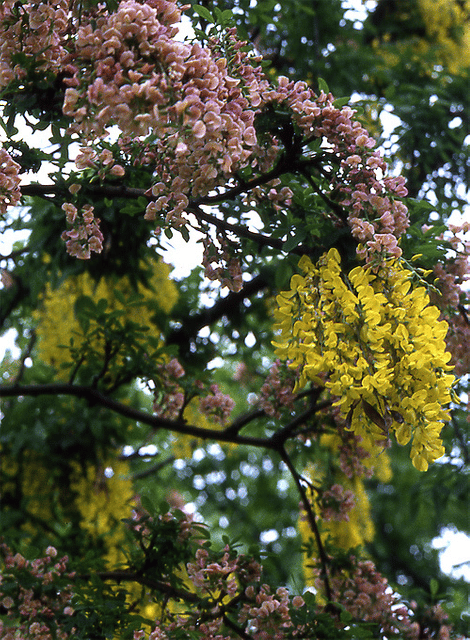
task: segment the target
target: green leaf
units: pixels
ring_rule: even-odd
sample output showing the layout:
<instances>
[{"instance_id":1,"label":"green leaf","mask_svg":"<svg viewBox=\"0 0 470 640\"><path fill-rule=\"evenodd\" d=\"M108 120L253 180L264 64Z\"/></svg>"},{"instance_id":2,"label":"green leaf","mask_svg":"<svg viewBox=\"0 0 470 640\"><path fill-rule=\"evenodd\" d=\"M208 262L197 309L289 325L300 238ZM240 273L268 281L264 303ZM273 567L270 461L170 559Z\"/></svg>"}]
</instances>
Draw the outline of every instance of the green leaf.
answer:
<instances>
[{"instance_id":1,"label":"green leaf","mask_svg":"<svg viewBox=\"0 0 470 640\"><path fill-rule=\"evenodd\" d=\"M128 303L128 302L121 291L120 290L116 288L114 291L114 295L118 302L119 302L125 307Z\"/></svg>"},{"instance_id":2,"label":"green leaf","mask_svg":"<svg viewBox=\"0 0 470 640\"><path fill-rule=\"evenodd\" d=\"M430 593L432 597L435 597L437 594L439 590L439 585L438 581L434 578L433 577L430 581Z\"/></svg>"},{"instance_id":3,"label":"green leaf","mask_svg":"<svg viewBox=\"0 0 470 640\"><path fill-rule=\"evenodd\" d=\"M203 6L199 5L193 5L193 9L195 13L211 24L214 23L214 19L212 15L209 11L208 9Z\"/></svg>"},{"instance_id":4,"label":"green leaf","mask_svg":"<svg viewBox=\"0 0 470 640\"><path fill-rule=\"evenodd\" d=\"M74 306L74 310L76 315L82 315L86 313L90 315L94 315L96 308L94 301L90 297L85 295L80 295L77 299Z\"/></svg>"},{"instance_id":5,"label":"green leaf","mask_svg":"<svg viewBox=\"0 0 470 640\"><path fill-rule=\"evenodd\" d=\"M102 314L105 312L108 304L107 300L103 298L101 298L98 302L96 306L97 313L101 315Z\"/></svg>"},{"instance_id":6,"label":"green leaf","mask_svg":"<svg viewBox=\"0 0 470 640\"><path fill-rule=\"evenodd\" d=\"M217 7L214 8L216 19L218 24L222 26L229 26L233 19L233 12L229 9L222 11Z\"/></svg>"},{"instance_id":7,"label":"green leaf","mask_svg":"<svg viewBox=\"0 0 470 640\"><path fill-rule=\"evenodd\" d=\"M152 501L151 500L147 495L142 495L141 498L141 504L144 510L145 509L150 515L154 515L156 512L156 508Z\"/></svg>"},{"instance_id":8,"label":"green leaf","mask_svg":"<svg viewBox=\"0 0 470 640\"><path fill-rule=\"evenodd\" d=\"M330 93L329 92L329 87L327 83L323 78L319 77L318 80L318 86L319 90L324 92L326 94Z\"/></svg>"},{"instance_id":9,"label":"green leaf","mask_svg":"<svg viewBox=\"0 0 470 640\"><path fill-rule=\"evenodd\" d=\"M347 105L350 101L350 97L342 97L334 100L333 104L336 108L341 109L343 106Z\"/></svg>"},{"instance_id":10,"label":"green leaf","mask_svg":"<svg viewBox=\"0 0 470 640\"><path fill-rule=\"evenodd\" d=\"M283 244L282 250L288 252L292 250L298 246L306 237L306 230L303 228L301 228L296 231L294 235L289 237Z\"/></svg>"}]
</instances>

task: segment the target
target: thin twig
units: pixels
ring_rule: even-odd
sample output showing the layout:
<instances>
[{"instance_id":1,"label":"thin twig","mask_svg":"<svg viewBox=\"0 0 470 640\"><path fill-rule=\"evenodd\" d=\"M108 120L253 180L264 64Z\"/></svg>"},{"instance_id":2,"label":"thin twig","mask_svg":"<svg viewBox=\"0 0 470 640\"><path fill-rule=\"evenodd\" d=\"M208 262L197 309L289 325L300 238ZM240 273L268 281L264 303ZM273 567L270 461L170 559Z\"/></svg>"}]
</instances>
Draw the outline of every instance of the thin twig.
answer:
<instances>
[{"instance_id":1,"label":"thin twig","mask_svg":"<svg viewBox=\"0 0 470 640\"><path fill-rule=\"evenodd\" d=\"M329 559L326 553L316 521L315 515L313 511L312 506L302 485L301 477L295 468L286 450L283 447L278 450L282 460L286 465L296 485L298 491L300 495L303 506L306 512L310 527L315 539L322 568L321 574L325 587L325 593L328 601L332 603L332 594L329 579L329 573L328 569L329 563Z\"/></svg>"},{"instance_id":2,"label":"thin twig","mask_svg":"<svg viewBox=\"0 0 470 640\"><path fill-rule=\"evenodd\" d=\"M24 373L26 365L25 362L30 356L37 339L37 334L33 331L25 352L22 354L20 362L20 367L15 377L13 379L11 383L15 385L19 383Z\"/></svg>"},{"instance_id":3,"label":"thin twig","mask_svg":"<svg viewBox=\"0 0 470 640\"><path fill-rule=\"evenodd\" d=\"M302 413L297 416L290 422L280 430L276 432L271 436L271 440L275 446L282 446L285 442L292 434L297 427L301 425L309 418L316 413L318 409L316 405L310 407Z\"/></svg>"},{"instance_id":4,"label":"thin twig","mask_svg":"<svg viewBox=\"0 0 470 640\"><path fill-rule=\"evenodd\" d=\"M149 476L157 473L166 466L171 464L176 460L175 456L170 456L170 457L158 463L147 469L134 474L133 476L133 480L139 480L145 478Z\"/></svg>"},{"instance_id":5,"label":"thin twig","mask_svg":"<svg viewBox=\"0 0 470 640\"><path fill-rule=\"evenodd\" d=\"M241 638L244 640L253 640L253 637L245 632L241 627L233 622L228 616L224 614L222 619L223 619L224 624L233 631Z\"/></svg>"}]
</instances>

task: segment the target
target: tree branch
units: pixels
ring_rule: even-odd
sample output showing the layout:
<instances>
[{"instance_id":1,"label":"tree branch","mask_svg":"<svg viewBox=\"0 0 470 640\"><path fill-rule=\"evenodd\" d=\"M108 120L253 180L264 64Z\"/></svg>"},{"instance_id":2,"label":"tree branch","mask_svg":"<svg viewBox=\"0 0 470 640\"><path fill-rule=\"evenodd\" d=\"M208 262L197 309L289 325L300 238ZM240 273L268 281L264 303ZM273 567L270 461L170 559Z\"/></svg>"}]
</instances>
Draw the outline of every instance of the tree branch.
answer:
<instances>
[{"instance_id":1,"label":"tree branch","mask_svg":"<svg viewBox=\"0 0 470 640\"><path fill-rule=\"evenodd\" d=\"M228 617L225 613L222 618L225 625L233 631L241 638L244 640L253 640L253 637L245 632L241 627L228 618Z\"/></svg>"},{"instance_id":2,"label":"tree branch","mask_svg":"<svg viewBox=\"0 0 470 640\"><path fill-rule=\"evenodd\" d=\"M262 448L275 449L270 438L261 438L246 436L242 436L227 429L223 430L215 430L189 425L184 422L171 420L150 414L117 401L88 386L76 385L65 383L51 383L47 384L25 385L6 385L0 386L0 397L10 397L50 395L69 395L85 399L91 404L97 404L123 416L147 425L155 430L164 429L173 432L189 435L203 439L246 445Z\"/></svg>"},{"instance_id":3,"label":"tree branch","mask_svg":"<svg viewBox=\"0 0 470 640\"><path fill-rule=\"evenodd\" d=\"M115 581L119 583L123 581L129 581L138 583L161 592L173 598L189 602L196 603L200 602L201 598L197 594L176 588L164 582L158 580L154 580L146 577L137 572L133 572L125 570L117 571L107 571L85 574L76 575L74 579L89 580L92 576L96 576L105 581Z\"/></svg>"},{"instance_id":4,"label":"tree branch","mask_svg":"<svg viewBox=\"0 0 470 640\"><path fill-rule=\"evenodd\" d=\"M330 604L332 601L332 594L330 585L328 568L329 564L329 559L326 553L316 521L315 515L313 511L312 506L302 485L301 478L294 466L285 448L278 449L282 460L286 465L296 485L298 491L300 495L302 504L306 512L309 524L315 539L322 568L321 576L325 587L325 595Z\"/></svg>"},{"instance_id":5,"label":"tree branch","mask_svg":"<svg viewBox=\"0 0 470 640\"><path fill-rule=\"evenodd\" d=\"M269 246L276 249L281 250L284 243L281 239L274 238L258 233L250 231L241 225L235 225L201 210L200 205L214 204L212 198L221 203L230 198L229 191L219 196L209 196L195 200L190 200L186 211L191 213L197 218L225 231L231 232L240 237L244 237L251 240L261 246ZM89 184L86 188L91 195L110 198L125 198L132 199L140 197L146 198L150 203L154 198L147 190L107 184ZM55 195L66 191L63 186L34 184L23 185L21 189L23 195L34 196L45 198L49 195ZM301 255L301 251L298 246L295 251Z\"/></svg>"},{"instance_id":6,"label":"tree branch","mask_svg":"<svg viewBox=\"0 0 470 640\"><path fill-rule=\"evenodd\" d=\"M216 227L231 232L236 236L245 238L253 241L261 247L266 246L281 250L284 244L283 240L275 238L251 231L242 225L232 224L213 215L205 212L198 206L190 203L187 209L199 219L203 220ZM299 246L292 251L301 254L301 250Z\"/></svg>"},{"instance_id":7,"label":"tree branch","mask_svg":"<svg viewBox=\"0 0 470 640\"><path fill-rule=\"evenodd\" d=\"M25 351L22 355L20 361L20 366L18 371L16 375L11 382L15 385L18 384L22 378L25 370L25 364L26 360L30 357L32 350L36 342L37 338L35 331L33 331Z\"/></svg>"},{"instance_id":8,"label":"tree branch","mask_svg":"<svg viewBox=\"0 0 470 640\"><path fill-rule=\"evenodd\" d=\"M219 320L230 313L243 302L243 300L252 296L269 286L270 282L268 275L269 271L263 271L246 283L239 292L231 292L225 297L218 300L212 307L205 309L198 314L190 317L190 322L185 323L181 327L170 332L166 340L167 344L175 344L182 348L188 349L188 345L192 338L195 338L200 329L213 323Z\"/></svg>"},{"instance_id":9,"label":"tree branch","mask_svg":"<svg viewBox=\"0 0 470 640\"><path fill-rule=\"evenodd\" d=\"M294 418L294 419L281 429L273 434L270 439L276 447L281 447L290 436L297 427L301 425L309 418L316 413L320 408L316 405L310 407L302 413Z\"/></svg>"}]
</instances>

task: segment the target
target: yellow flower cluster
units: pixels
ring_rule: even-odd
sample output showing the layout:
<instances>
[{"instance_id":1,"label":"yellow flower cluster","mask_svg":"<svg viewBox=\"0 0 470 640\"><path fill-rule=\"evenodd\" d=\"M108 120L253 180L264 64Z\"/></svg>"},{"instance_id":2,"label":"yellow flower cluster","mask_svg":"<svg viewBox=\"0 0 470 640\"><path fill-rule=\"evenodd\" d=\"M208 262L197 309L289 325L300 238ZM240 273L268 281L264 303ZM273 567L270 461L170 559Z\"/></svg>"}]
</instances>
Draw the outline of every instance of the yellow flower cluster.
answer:
<instances>
[{"instance_id":1,"label":"yellow flower cluster","mask_svg":"<svg viewBox=\"0 0 470 640\"><path fill-rule=\"evenodd\" d=\"M135 495L128 462L110 459L99 467L89 463L84 470L76 461L71 463L72 471L70 483L70 488L75 495L74 504L80 514L80 527L88 533L93 541L103 538L105 550L104 557L109 568L113 569L126 560L123 549L126 536L121 520L131 516L133 499Z\"/></svg>"},{"instance_id":2,"label":"yellow flower cluster","mask_svg":"<svg viewBox=\"0 0 470 640\"><path fill-rule=\"evenodd\" d=\"M396 66L405 55L413 63L421 63L432 52L435 64L441 65L444 69L452 74L458 74L465 71L470 65L470 0L417 0L409 10L395 12L394 17L402 24L419 21L423 21L423 34L416 32L413 36L395 39L388 33L382 35L381 39L374 39L372 46L383 59L388 68ZM433 72L433 65L429 64L429 73Z\"/></svg>"},{"instance_id":3,"label":"yellow flower cluster","mask_svg":"<svg viewBox=\"0 0 470 640\"><path fill-rule=\"evenodd\" d=\"M346 419L348 427L363 438L375 441L387 438L391 429L400 445L405 445L412 441L411 454L413 465L420 470L427 470L428 464L444 454L440 433L444 422L450 418L444 407L451 401L454 376L448 373L452 368L448 363L451 356L445 349L446 322L438 320L440 310L429 304L429 297L424 287L412 288L412 273L398 260L390 260L376 272L361 265L353 269L347 276L341 272L339 251L332 249L315 265L305 256L298 262L305 275L294 275L291 280L291 289L277 296L276 329L281 334L274 344L277 355L290 361L290 366L301 370L297 388L301 388L310 380L330 390Z\"/></svg>"},{"instance_id":4,"label":"yellow flower cluster","mask_svg":"<svg viewBox=\"0 0 470 640\"><path fill-rule=\"evenodd\" d=\"M75 315L75 303L80 296L88 296L95 300L105 299L108 303L107 311L125 311L124 320L128 320L144 326L156 327L152 320L156 310L168 314L176 303L178 296L177 285L168 277L172 267L162 262L157 262L149 282L150 288L138 285L138 292L143 298L142 304L123 304L114 292L118 291L126 301L131 301L135 291L127 277L117 280L103 278L97 283L86 273L66 279L57 290L52 290L48 284L40 310L34 316L38 323L36 331L39 339L39 352L42 359L49 364L59 368L62 363L70 361L70 351L63 346L68 346L72 336L77 347L86 339ZM96 350L104 352L104 345L93 344ZM69 374L61 373L65 377ZM95 328L93 322L91 328Z\"/></svg>"},{"instance_id":5,"label":"yellow flower cluster","mask_svg":"<svg viewBox=\"0 0 470 640\"><path fill-rule=\"evenodd\" d=\"M470 28L469 24L470 12L470 0L418 0L420 13L425 25L427 37L440 46L443 65L448 68L451 73L456 73L470 65Z\"/></svg>"}]
</instances>

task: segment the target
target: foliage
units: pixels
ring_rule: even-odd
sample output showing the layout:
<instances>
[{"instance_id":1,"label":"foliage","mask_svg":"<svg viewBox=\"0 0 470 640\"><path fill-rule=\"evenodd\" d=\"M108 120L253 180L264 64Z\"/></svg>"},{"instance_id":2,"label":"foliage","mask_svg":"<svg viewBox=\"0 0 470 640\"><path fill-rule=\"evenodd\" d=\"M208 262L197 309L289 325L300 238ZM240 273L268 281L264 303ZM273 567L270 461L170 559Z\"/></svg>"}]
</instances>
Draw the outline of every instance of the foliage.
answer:
<instances>
[{"instance_id":1,"label":"foliage","mask_svg":"<svg viewBox=\"0 0 470 640\"><path fill-rule=\"evenodd\" d=\"M7 351L1 365L2 423L1 427L0 638L250 640L468 637L465 580L442 573L433 540L445 529L465 530L468 523L468 391L470 323L467 288L470 225L450 217L464 211L468 140L460 121L468 104L469 3L455 0L377 2L358 23L343 2L208 1L182 7L169 0L7 2L0 4L0 112L3 135L0 156L0 226L16 243L1 259L0 325L16 331L17 360ZM194 245L201 250L199 263L187 275L175 277L168 255L172 243L179 247L174 266L179 268ZM398 117L393 136L381 130L385 112ZM183 11L192 23L192 34L184 39L178 32Z\"/></svg>"}]
</instances>

